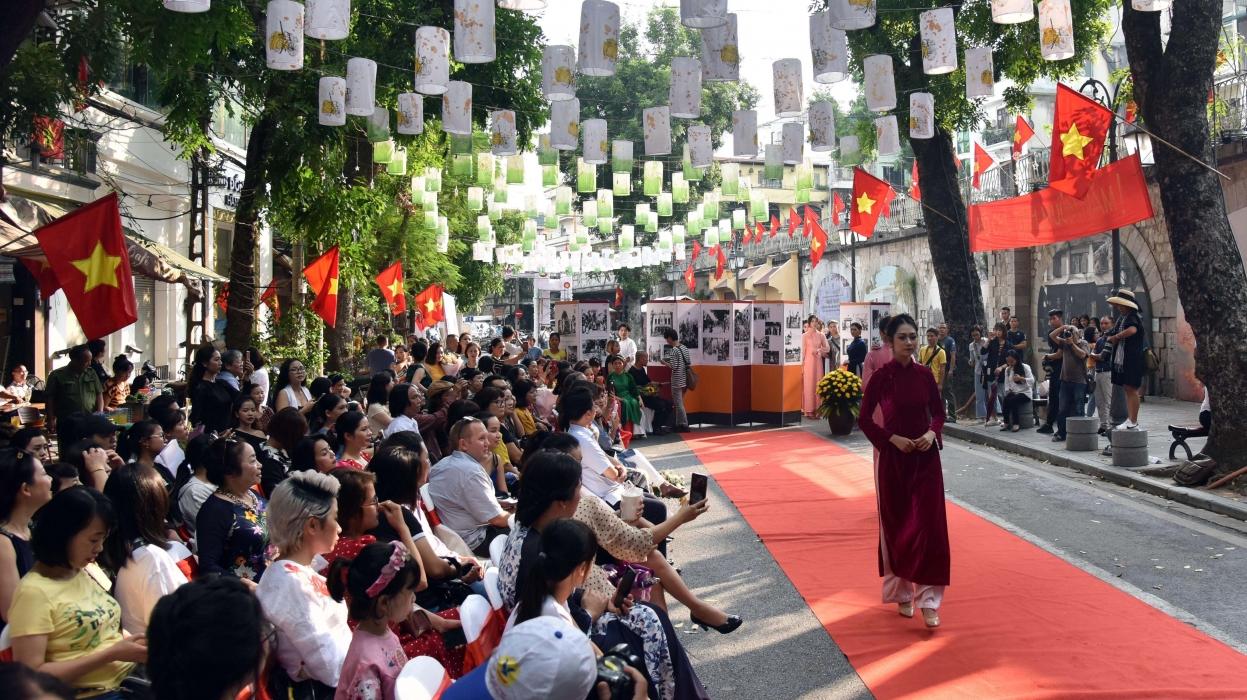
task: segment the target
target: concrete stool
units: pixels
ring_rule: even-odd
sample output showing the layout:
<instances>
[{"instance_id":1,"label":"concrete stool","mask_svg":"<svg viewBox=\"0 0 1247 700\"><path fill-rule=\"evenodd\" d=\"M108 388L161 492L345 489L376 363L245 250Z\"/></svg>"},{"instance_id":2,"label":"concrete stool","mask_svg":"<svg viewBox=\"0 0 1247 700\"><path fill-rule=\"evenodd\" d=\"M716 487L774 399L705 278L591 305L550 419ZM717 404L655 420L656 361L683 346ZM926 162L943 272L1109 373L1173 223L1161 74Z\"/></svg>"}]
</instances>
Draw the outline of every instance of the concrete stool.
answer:
<instances>
[{"instance_id":1,"label":"concrete stool","mask_svg":"<svg viewBox=\"0 0 1247 700\"><path fill-rule=\"evenodd\" d=\"M1081 417L1066 418L1066 450L1080 452L1094 451L1099 449L1098 436L1099 423L1097 418Z\"/></svg>"},{"instance_id":2,"label":"concrete stool","mask_svg":"<svg viewBox=\"0 0 1247 700\"><path fill-rule=\"evenodd\" d=\"M1111 435L1111 442L1113 450L1112 461L1113 466L1128 467L1143 467L1149 464L1148 445L1148 433L1144 430L1135 429L1133 430L1112 430Z\"/></svg>"},{"instance_id":3,"label":"concrete stool","mask_svg":"<svg viewBox=\"0 0 1247 700\"><path fill-rule=\"evenodd\" d=\"M1018 425L1023 429L1031 429L1035 427L1035 419L1033 410L1023 410L1019 412L1019 421Z\"/></svg>"}]
</instances>

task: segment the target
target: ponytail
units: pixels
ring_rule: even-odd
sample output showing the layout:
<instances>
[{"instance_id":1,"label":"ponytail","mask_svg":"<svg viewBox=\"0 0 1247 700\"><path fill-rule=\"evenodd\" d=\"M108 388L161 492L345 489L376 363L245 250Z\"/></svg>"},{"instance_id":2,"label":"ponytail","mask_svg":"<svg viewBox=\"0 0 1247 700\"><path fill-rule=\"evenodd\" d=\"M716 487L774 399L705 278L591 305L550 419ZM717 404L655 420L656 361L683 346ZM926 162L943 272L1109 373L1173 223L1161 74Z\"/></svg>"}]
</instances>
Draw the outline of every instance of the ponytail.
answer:
<instances>
[{"instance_id":1,"label":"ponytail","mask_svg":"<svg viewBox=\"0 0 1247 700\"><path fill-rule=\"evenodd\" d=\"M139 456L139 443L144 440L150 438L160 426L155 420L142 420L135 423L121 435L118 444L118 453L126 462L137 460Z\"/></svg>"},{"instance_id":2,"label":"ponytail","mask_svg":"<svg viewBox=\"0 0 1247 700\"><path fill-rule=\"evenodd\" d=\"M584 564L593 562L597 552L597 541L592 531L586 524L570 519L560 519L551 523L541 533L531 529L524 545L527 556L531 563L518 582L516 612L518 624L540 616L546 598L553 594L558 585Z\"/></svg>"},{"instance_id":3,"label":"ponytail","mask_svg":"<svg viewBox=\"0 0 1247 700\"><path fill-rule=\"evenodd\" d=\"M330 595L335 601L342 602L346 599L347 591L347 580L350 566L354 560L346 557L337 557L330 565L325 574L327 587Z\"/></svg>"}]
</instances>

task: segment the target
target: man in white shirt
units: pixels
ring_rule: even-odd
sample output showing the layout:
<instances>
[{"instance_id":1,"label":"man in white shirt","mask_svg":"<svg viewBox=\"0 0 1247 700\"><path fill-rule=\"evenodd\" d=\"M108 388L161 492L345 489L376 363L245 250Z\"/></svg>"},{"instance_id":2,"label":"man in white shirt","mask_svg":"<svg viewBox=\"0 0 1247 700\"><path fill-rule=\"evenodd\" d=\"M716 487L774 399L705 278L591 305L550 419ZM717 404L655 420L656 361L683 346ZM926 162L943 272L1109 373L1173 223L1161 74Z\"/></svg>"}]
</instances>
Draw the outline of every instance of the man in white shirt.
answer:
<instances>
[{"instance_id":1,"label":"man in white shirt","mask_svg":"<svg viewBox=\"0 0 1247 700\"><path fill-rule=\"evenodd\" d=\"M491 453L488 431L478 418L462 418L450 429L449 439L455 451L435 464L430 471L428 484L434 507L444 525L455 531L474 552L481 556L488 556L489 543L498 535L509 533L507 514L496 500L494 488L482 465Z\"/></svg>"},{"instance_id":2,"label":"man in white shirt","mask_svg":"<svg viewBox=\"0 0 1247 700\"><path fill-rule=\"evenodd\" d=\"M617 330L619 339L620 350L619 355L625 359L625 367L630 367L633 365L638 348L636 342L630 336L631 329L629 325L625 324L620 324Z\"/></svg>"},{"instance_id":3,"label":"man in white shirt","mask_svg":"<svg viewBox=\"0 0 1247 700\"><path fill-rule=\"evenodd\" d=\"M415 418L423 408L425 404L425 393L423 387L417 384L400 384L391 390L388 401L388 406L393 419L383 432L383 438L387 438L396 432L411 431L420 434L419 426Z\"/></svg>"}]
</instances>

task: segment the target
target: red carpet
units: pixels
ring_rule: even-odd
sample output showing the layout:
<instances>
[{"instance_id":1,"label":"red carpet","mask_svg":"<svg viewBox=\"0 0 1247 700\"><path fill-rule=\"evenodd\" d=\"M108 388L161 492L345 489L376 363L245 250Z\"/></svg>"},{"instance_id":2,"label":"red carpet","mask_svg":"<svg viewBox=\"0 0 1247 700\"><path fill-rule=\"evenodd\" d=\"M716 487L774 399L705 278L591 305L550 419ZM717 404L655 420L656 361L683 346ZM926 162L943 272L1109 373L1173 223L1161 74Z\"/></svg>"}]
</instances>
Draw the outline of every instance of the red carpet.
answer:
<instances>
[{"instance_id":1,"label":"red carpet","mask_svg":"<svg viewBox=\"0 0 1247 700\"><path fill-rule=\"evenodd\" d=\"M952 579L941 613L944 626L930 633L919 620L898 617L894 606L882 604L876 566L877 526L871 463L831 442L799 430L685 436L687 442L754 529L873 693L880 698L1247 698L1247 657L997 526L950 503L948 509L952 554Z\"/></svg>"}]
</instances>

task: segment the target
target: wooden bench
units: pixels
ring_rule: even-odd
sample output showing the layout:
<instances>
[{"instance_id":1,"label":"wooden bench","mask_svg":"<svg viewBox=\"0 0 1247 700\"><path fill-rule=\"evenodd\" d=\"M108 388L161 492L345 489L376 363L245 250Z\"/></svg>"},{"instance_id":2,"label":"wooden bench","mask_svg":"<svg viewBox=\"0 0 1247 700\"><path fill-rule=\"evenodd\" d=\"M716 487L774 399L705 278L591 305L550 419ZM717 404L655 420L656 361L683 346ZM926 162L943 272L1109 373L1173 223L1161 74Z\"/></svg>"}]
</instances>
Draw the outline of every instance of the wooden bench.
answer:
<instances>
[{"instance_id":1,"label":"wooden bench","mask_svg":"<svg viewBox=\"0 0 1247 700\"><path fill-rule=\"evenodd\" d=\"M1175 460L1176 449L1180 446L1185 452L1187 460L1192 459L1193 455L1190 448L1185 441L1192 438L1205 437L1209 436L1209 430L1200 424L1183 426L1177 425L1169 425L1168 430L1172 433L1173 439L1169 453L1169 460Z\"/></svg>"}]
</instances>

